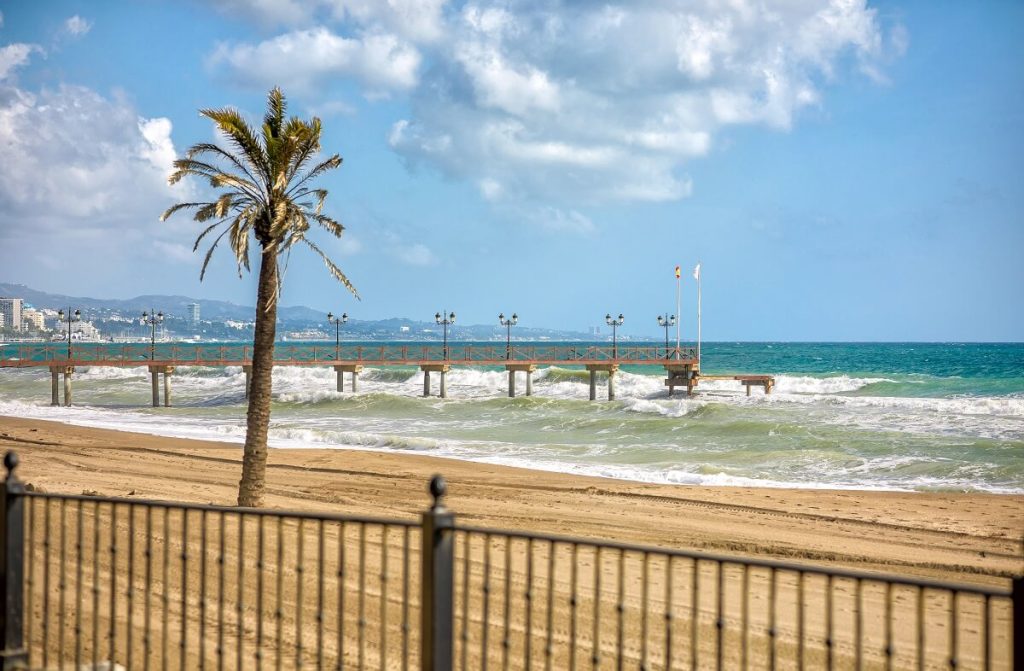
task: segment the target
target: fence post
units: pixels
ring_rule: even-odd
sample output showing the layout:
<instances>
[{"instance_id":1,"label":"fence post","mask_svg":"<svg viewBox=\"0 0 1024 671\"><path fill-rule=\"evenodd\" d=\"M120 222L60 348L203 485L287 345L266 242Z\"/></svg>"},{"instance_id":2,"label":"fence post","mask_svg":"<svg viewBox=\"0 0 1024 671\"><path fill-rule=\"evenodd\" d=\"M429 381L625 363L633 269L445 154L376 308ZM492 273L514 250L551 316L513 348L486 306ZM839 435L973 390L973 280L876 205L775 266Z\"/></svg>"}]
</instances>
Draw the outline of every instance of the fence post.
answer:
<instances>
[{"instance_id":1,"label":"fence post","mask_svg":"<svg viewBox=\"0 0 1024 671\"><path fill-rule=\"evenodd\" d=\"M3 457L7 472L3 495L0 499L0 605L0 633L3 637L0 653L0 669L27 669L28 655L23 642L24 614L23 610L24 588L23 584L24 566L24 485L17 478L14 472L18 464L18 456L12 450Z\"/></svg>"},{"instance_id":2,"label":"fence post","mask_svg":"<svg viewBox=\"0 0 1024 671\"><path fill-rule=\"evenodd\" d=\"M1013 657L1013 671L1024 671L1024 576L1015 576L1012 580L1012 585L1011 589L1013 634L1012 635Z\"/></svg>"},{"instance_id":3,"label":"fence post","mask_svg":"<svg viewBox=\"0 0 1024 671\"><path fill-rule=\"evenodd\" d=\"M433 501L430 509L422 514L421 595L421 671L450 671L452 667L453 637L453 615L454 515L446 509L442 500L446 493L447 487L444 479L439 475L435 475L430 482L429 488Z\"/></svg>"}]
</instances>

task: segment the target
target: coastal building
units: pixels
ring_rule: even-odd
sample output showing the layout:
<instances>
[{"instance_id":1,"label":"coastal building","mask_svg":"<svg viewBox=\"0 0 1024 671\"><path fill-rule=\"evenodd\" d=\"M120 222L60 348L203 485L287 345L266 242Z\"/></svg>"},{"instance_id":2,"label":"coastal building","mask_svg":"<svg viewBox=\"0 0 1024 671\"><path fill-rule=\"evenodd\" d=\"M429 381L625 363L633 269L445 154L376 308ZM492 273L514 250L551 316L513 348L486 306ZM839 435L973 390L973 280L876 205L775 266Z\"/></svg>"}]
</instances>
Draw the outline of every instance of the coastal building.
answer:
<instances>
[{"instance_id":1,"label":"coastal building","mask_svg":"<svg viewBox=\"0 0 1024 671\"><path fill-rule=\"evenodd\" d=\"M2 313L0 313L0 328L5 328L6 322L6 315Z\"/></svg>"},{"instance_id":2,"label":"coastal building","mask_svg":"<svg viewBox=\"0 0 1024 671\"><path fill-rule=\"evenodd\" d=\"M4 324L5 328L10 328L16 330L21 330L23 303L23 299L19 298L5 297L0 297L0 313L6 317Z\"/></svg>"},{"instance_id":3,"label":"coastal building","mask_svg":"<svg viewBox=\"0 0 1024 671\"><path fill-rule=\"evenodd\" d=\"M40 311L30 308L22 310L22 330L31 330L42 331L46 330L45 321L45 315Z\"/></svg>"},{"instance_id":4,"label":"coastal building","mask_svg":"<svg viewBox=\"0 0 1024 671\"><path fill-rule=\"evenodd\" d=\"M200 304L196 303L192 303L187 306L187 317L190 328L198 328L200 320Z\"/></svg>"}]
</instances>

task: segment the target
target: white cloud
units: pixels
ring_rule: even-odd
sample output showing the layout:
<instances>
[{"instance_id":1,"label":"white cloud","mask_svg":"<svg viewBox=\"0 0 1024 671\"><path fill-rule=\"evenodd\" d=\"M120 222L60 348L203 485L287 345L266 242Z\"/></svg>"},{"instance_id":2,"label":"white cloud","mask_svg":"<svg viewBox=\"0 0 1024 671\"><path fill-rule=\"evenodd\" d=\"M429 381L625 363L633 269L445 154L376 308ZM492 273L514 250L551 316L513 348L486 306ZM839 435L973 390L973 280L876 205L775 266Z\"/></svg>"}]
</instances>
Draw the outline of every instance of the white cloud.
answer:
<instances>
[{"instance_id":1,"label":"white cloud","mask_svg":"<svg viewBox=\"0 0 1024 671\"><path fill-rule=\"evenodd\" d=\"M415 243L411 245L397 245L391 249L394 256L406 264L416 266L430 266L438 264L438 259L434 253L425 245L421 243Z\"/></svg>"},{"instance_id":2,"label":"white cloud","mask_svg":"<svg viewBox=\"0 0 1024 671\"><path fill-rule=\"evenodd\" d=\"M64 27L65 32L74 37L78 37L87 34L90 30L92 26L92 23L77 15L75 15L65 20Z\"/></svg>"},{"instance_id":3,"label":"white cloud","mask_svg":"<svg viewBox=\"0 0 1024 671\"><path fill-rule=\"evenodd\" d=\"M17 226L30 225L49 230L117 230L126 225L137 226L140 221L155 222L161 210L184 190L167 187L166 180L176 153L170 138L171 124L166 118L144 119L123 98L108 99L87 88L67 85L35 92L0 83L0 146L4 146L4 160L0 162L0 229L10 230Z\"/></svg>"},{"instance_id":4,"label":"white cloud","mask_svg":"<svg viewBox=\"0 0 1024 671\"><path fill-rule=\"evenodd\" d=\"M258 44L221 45L210 61L261 87L286 81L311 91L337 77L350 77L360 82L369 101L385 94L409 94L409 113L394 121L387 139L391 147L410 163L430 164L449 176L473 182L486 200L503 203L520 202L567 213L582 204L614 200L666 201L686 197L693 189L689 166L715 149L730 126L753 125L784 131L792 127L803 109L823 104L825 88L852 71L884 83L884 65L906 49L907 33L899 24L886 30L866 0L789 0L773 3L708 0L642 0L601 3L538 3L531 0L470 0L454 8L441 0L313 0L285 11L267 0L218 0L219 6L288 30ZM551 218L578 232L586 228L570 216Z\"/></svg>"},{"instance_id":5,"label":"white cloud","mask_svg":"<svg viewBox=\"0 0 1024 671\"><path fill-rule=\"evenodd\" d=\"M27 63L31 54L35 51L42 50L37 45L20 43L14 43L0 48L0 83L4 80L18 67Z\"/></svg>"},{"instance_id":6,"label":"white cloud","mask_svg":"<svg viewBox=\"0 0 1024 671\"><path fill-rule=\"evenodd\" d=\"M288 32L257 44L221 44L209 59L213 67L226 67L234 77L264 88L285 82L291 87L313 89L314 83L330 77L351 76L362 82L371 93L411 89L417 82L421 56L414 47L391 34L371 32L352 38L340 36L323 27Z\"/></svg>"}]
</instances>

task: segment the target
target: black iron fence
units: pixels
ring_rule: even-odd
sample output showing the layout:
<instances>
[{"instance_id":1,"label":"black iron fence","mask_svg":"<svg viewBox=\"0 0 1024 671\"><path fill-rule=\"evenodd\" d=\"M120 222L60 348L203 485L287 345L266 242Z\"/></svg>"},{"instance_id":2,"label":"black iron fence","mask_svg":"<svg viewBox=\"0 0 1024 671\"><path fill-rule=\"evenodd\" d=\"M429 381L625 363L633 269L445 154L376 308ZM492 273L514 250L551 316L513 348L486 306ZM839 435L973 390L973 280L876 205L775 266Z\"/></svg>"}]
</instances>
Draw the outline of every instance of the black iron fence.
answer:
<instances>
[{"instance_id":1,"label":"black iron fence","mask_svg":"<svg viewBox=\"0 0 1024 671\"><path fill-rule=\"evenodd\" d=\"M8 453L0 533L2 668L255 669L263 668L400 669L1021 669L1024 658L1024 580L1017 576L1008 587L984 587L815 566L467 526L443 507L444 482L436 477L430 484L435 504L417 520L383 519L26 491L15 475L16 456Z\"/></svg>"}]
</instances>

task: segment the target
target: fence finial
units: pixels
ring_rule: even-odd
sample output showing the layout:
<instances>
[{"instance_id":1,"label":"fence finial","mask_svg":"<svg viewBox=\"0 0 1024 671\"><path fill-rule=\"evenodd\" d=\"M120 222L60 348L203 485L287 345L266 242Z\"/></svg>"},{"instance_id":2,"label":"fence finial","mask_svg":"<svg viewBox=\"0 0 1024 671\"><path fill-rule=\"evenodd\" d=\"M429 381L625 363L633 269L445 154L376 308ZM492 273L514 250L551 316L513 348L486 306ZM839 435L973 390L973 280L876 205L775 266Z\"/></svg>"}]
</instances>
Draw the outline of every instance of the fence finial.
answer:
<instances>
[{"instance_id":1,"label":"fence finial","mask_svg":"<svg viewBox=\"0 0 1024 671\"><path fill-rule=\"evenodd\" d=\"M4 465L7 471L8 478L9 477L13 476L14 471L19 464L19 459L15 451L11 450L6 453L4 459Z\"/></svg>"},{"instance_id":2,"label":"fence finial","mask_svg":"<svg viewBox=\"0 0 1024 671\"><path fill-rule=\"evenodd\" d=\"M447 493L447 485L443 476L436 474L431 479L429 485L429 490L433 500L430 510L442 510L444 506L442 499Z\"/></svg>"}]
</instances>

